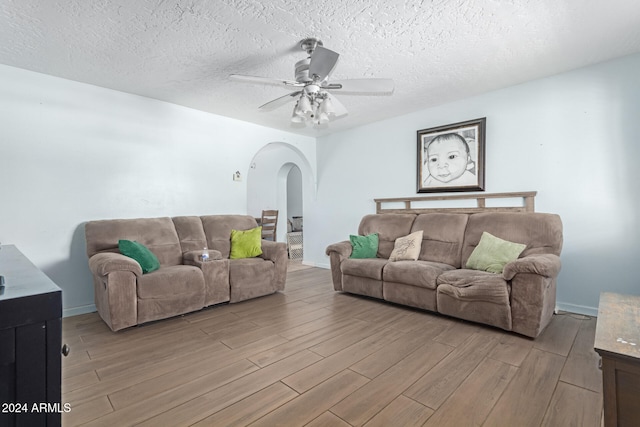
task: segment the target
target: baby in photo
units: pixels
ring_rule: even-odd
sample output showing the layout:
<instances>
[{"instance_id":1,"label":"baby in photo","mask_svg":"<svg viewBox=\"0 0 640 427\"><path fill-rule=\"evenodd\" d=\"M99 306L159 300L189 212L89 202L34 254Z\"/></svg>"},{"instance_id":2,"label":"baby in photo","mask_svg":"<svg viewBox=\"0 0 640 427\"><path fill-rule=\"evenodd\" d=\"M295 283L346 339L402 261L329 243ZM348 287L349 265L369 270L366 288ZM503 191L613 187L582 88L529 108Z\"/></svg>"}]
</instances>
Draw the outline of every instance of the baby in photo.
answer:
<instances>
[{"instance_id":1,"label":"baby in photo","mask_svg":"<svg viewBox=\"0 0 640 427\"><path fill-rule=\"evenodd\" d=\"M469 146L465 138L456 133L449 133L438 135L424 146L424 155L425 161L429 174L423 181L423 186L468 186L477 184L477 178L475 174L475 164L472 159L470 153Z\"/></svg>"}]
</instances>

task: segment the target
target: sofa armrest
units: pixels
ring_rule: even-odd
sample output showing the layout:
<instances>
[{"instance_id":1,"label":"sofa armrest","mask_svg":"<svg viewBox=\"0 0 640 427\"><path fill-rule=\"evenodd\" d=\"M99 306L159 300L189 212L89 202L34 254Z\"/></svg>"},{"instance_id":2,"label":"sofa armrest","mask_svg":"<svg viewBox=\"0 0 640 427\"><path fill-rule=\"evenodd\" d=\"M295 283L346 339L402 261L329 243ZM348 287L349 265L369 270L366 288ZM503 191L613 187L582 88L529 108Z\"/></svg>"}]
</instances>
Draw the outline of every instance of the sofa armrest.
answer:
<instances>
[{"instance_id":1,"label":"sofa armrest","mask_svg":"<svg viewBox=\"0 0 640 427\"><path fill-rule=\"evenodd\" d=\"M285 285L288 266L289 261L288 256L287 244L283 242L275 242L262 239L261 244L263 253L259 256L266 260L273 262L275 267L274 284L275 289L279 290L283 290Z\"/></svg>"},{"instance_id":2,"label":"sofa armrest","mask_svg":"<svg viewBox=\"0 0 640 427\"><path fill-rule=\"evenodd\" d=\"M352 246L350 241L344 241L336 243L329 245L326 249L326 255L330 256L333 252L341 258L347 258L351 255L352 251Z\"/></svg>"},{"instance_id":3,"label":"sofa armrest","mask_svg":"<svg viewBox=\"0 0 640 427\"><path fill-rule=\"evenodd\" d=\"M326 253L330 258L330 264L333 284L336 291L342 291L342 274L340 266L345 259L349 258L352 252L352 246L350 241L343 241L329 245L326 249Z\"/></svg>"},{"instance_id":4,"label":"sofa armrest","mask_svg":"<svg viewBox=\"0 0 640 427\"><path fill-rule=\"evenodd\" d=\"M512 331L527 336L534 338L542 332L552 318L556 302L556 288L557 276L560 272L561 264L559 256L551 254L536 254L523 257L507 264L503 271L503 279L511 281L511 297Z\"/></svg>"},{"instance_id":5,"label":"sofa armrest","mask_svg":"<svg viewBox=\"0 0 640 427\"><path fill-rule=\"evenodd\" d=\"M193 251L189 251L183 254L183 265L190 265L194 266L201 267L203 263L202 259L200 257L203 251L201 250L195 250ZM222 255L220 251L214 250L209 249L208 252L209 256L209 260L219 260L223 259ZM203 262L209 262L208 260Z\"/></svg>"},{"instance_id":6,"label":"sofa armrest","mask_svg":"<svg viewBox=\"0 0 640 427\"><path fill-rule=\"evenodd\" d=\"M535 254L518 259L505 265L503 272L503 276L505 280L512 280L518 273L529 273L551 278L555 278L559 274L561 267L561 262L559 256L552 254Z\"/></svg>"},{"instance_id":7,"label":"sofa armrest","mask_svg":"<svg viewBox=\"0 0 640 427\"><path fill-rule=\"evenodd\" d=\"M138 262L131 258L118 253L106 252L104 253L98 253L92 256L89 260L89 267L92 273L98 276L105 276L116 271L128 271L133 273L137 276L143 275L141 267Z\"/></svg>"},{"instance_id":8,"label":"sofa armrest","mask_svg":"<svg viewBox=\"0 0 640 427\"><path fill-rule=\"evenodd\" d=\"M137 278L143 275L142 270L138 262L131 258L118 253L107 252L94 254L89 260L89 267L94 277L94 300L98 312L107 325L114 331L126 328L137 324L137 299L136 288Z\"/></svg>"},{"instance_id":9,"label":"sofa armrest","mask_svg":"<svg viewBox=\"0 0 640 427\"><path fill-rule=\"evenodd\" d=\"M287 251L287 247L286 243L282 242L275 242L267 240L262 240L261 245L263 253L260 257L267 260L276 261L283 257L288 259Z\"/></svg>"}]
</instances>

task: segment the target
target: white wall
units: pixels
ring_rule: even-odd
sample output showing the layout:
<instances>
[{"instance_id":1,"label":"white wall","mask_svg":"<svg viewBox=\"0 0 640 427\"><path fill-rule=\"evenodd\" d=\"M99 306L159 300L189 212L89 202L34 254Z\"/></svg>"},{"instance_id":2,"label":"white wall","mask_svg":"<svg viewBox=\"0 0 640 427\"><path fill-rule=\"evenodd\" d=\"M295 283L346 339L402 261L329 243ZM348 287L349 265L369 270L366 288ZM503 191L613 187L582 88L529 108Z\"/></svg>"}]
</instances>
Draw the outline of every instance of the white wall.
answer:
<instances>
[{"instance_id":1,"label":"white wall","mask_svg":"<svg viewBox=\"0 0 640 427\"><path fill-rule=\"evenodd\" d=\"M85 252L84 222L96 219L232 213L247 214L247 180L234 182L231 175L238 169L246 178L253 155L271 141L283 141L315 154L315 140L154 100L0 65L0 241L4 244L14 244L63 289L63 306L67 315L92 309L93 289Z\"/></svg>"},{"instance_id":2,"label":"white wall","mask_svg":"<svg viewBox=\"0 0 640 427\"><path fill-rule=\"evenodd\" d=\"M416 130L483 117L487 117L486 158L486 192L520 191L537 190L536 211L559 213L564 224L563 268L559 278L557 302L560 308L595 315L601 290L640 295L640 284L635 273L635 266L640 258L640 165L640 53L620 59L520 85L321 138L317 142L318 181L317 199L305 212L305 262L328 267L328 258L323 251L328 244L347 239L350 233L356 233L361 216L375 212L374 198L416 196Z\"/></svg>"}]
</instances>

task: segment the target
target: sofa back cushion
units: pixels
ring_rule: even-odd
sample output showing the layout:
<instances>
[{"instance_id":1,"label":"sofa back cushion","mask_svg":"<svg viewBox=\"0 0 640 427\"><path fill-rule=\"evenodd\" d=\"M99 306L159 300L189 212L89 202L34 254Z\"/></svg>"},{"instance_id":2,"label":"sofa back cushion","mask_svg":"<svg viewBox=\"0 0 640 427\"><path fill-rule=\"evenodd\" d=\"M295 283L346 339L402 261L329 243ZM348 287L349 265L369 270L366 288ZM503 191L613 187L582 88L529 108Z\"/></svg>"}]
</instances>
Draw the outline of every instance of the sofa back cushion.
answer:
<instances>
[{"instance_id":1,"label":"sofa back cushion","mask_svg":"<svg viewBox=\"0 0 640 427\"><path fill-rule=\"evenodd\" d=\"M363 236L378 232L379 238L378 257L383 258L389 258L394 246L395 241L398 237L402 237L410 234L412 225L416 217L416 214L371 214L363 217L359 225L358 234Z\"/></svg>"},{"instance_id":2,"label":"sofa back cushion","mask_svg":"<svg viewBox=\"0 0 640 427\"><path fill-rule=\"evenodd\" d=\"M173 220L179 239L182 251L183 254L190 251L202 250L206 247L209 248L206 237L200 217L196 216L180 216L178 217L174 217Z\"/></svg>"},{"instance_id":3,"label":"sofa back cushion","mask_svg":"<svg viewBox=\"0 0 640 427\"><path fill-rule=\"evenodd\" d=\"M177 233L171 218L165 217L159 218L119 219L90 221L85 224L85 231L87 246L87 254L89 258L98 252L114 252L119 253L118 242L121 239L137 241L152 251L157 256L161 266L169 266L182 264L182 253Z\"/></svg>"},{"instance_id":4,"label":"sofa back cushion","mask_svg":"<svg viewBox=\"0 0 640 427\"><path fill-rule=\"evenodd\" d=\"M462 265L466 265L468 259L480 240L485 231L501 239L516 243L521 243L527 245L520 257L535 254L554 254L559 256L562 248L563 240L561 219L558 215L545 213L520 213L486 212L484 213L470 214L466 230L461 259Z\"/></svg>"},{"instance_id":5,"label":"sofa back cushion","mask_svg":"<svg viewBox=\"0 0 640 427\"><path fill-rule=\"evenodd\" d=\"M205 235L207 240L207 247L221 252L223 258L229 258L230 252L231 229L242 230L246 230L257 227L257 223L254 217L247 215L211 215L200 217Z\"/></svg>"},{"instance_id":6,"label":"sofa back cushion","mask_svg":"<svg viewBox=\"0 0 640 427\"><path fill-rule=\"evenodd\" d=\"M423 230L423 238L421 252L418 259L420 260L436 262L447 264L457 268L461 267L460 260L468 218L468 214L442 213L427 213L418 215L415 220L412 227L411 232Z\"/></svg>"}]
</instances>

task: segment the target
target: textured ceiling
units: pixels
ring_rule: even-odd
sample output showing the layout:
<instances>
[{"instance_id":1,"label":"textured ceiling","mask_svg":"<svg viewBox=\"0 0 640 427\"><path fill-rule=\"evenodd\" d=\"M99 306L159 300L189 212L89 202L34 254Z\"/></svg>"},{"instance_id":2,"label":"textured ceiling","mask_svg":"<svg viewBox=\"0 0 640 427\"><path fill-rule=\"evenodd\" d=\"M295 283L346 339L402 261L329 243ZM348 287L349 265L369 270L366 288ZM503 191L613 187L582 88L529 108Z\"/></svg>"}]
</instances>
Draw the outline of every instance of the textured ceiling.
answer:
<instances>
[{"instance_id":1,"label":"textured ceiling","mask_svg":"<svg viewBox=\"0 0 640 427\"><path fill-rule=\"evenodd\" d=\"M233 118L306 135L317 136L376 121L640 51L640 0L433 0L429 1L291 0L0 0L0 63L161 100ZM393 78L396 84L394 95L381 97L337 95L350 114L320 129L292 127L290 120L293 104L268 112L259 112L256 107L289 92L284 88L229 81L228 74L236 73L293 80L295 62L307 56L297 44L309 35L322 39L324 46L342 55L331 80L370 77Z\"/></svg>"}]
</instances>

